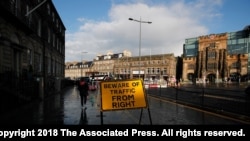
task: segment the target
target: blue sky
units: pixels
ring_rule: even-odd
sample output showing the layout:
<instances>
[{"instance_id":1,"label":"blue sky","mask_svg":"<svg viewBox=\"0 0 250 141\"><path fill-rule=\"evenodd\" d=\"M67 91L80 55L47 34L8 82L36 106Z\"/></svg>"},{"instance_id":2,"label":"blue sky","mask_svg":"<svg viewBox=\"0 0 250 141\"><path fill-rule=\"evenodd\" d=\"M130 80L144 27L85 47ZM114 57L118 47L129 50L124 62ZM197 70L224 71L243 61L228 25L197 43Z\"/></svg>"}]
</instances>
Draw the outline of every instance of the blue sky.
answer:
<instances>
[{"instance_id":1,"label":"blue sky","mask_svg":"<svg viewBox=\"0 0 250 141\"><path fill-rule=\"evenodd\" d=\"M139 22L131 21L127 18L133 18L139 20L152 22L152 24L141 23L141 55L159 54L168 53L174 53L176 57L182 55L183 46L185 39L204 35L238 31L243 29L245 26L250 25L249 9L250 1L248 0L88 0L52 0L66 28L66 44L65 42L66 52L65 61L80 61L81 59L91 61L98 55L104 55L108 53L120 53L126 50L132 52L132 56L139 56Z\"/></svg>"}]
</instances>

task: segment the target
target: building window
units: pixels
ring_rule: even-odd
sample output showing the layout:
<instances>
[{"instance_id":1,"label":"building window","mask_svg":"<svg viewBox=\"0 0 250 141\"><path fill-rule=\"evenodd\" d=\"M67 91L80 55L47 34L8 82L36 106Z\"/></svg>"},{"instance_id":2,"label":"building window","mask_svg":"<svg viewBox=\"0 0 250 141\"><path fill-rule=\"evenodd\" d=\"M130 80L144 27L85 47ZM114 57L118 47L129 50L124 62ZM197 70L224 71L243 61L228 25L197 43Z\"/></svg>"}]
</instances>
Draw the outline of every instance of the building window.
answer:
<instances>
[{"instance_id":1,"label":"building window","mask_svg":"<svg viewBox=\"0 0 250 141\"><path fill-rule=\"evenodd\" d=\"M163 74L167 74L167 68L164 68L163 73Z\"/></svg>"},{"instance_id":2,"label":"building window","mask_svg":"<svg viewBox=\"0 0 250 141\"><path fill-rule=\"evenodd\" d=\"M209 51L208 54L208 58L211 59L215 59L216 54L215 51Z\"/></svg>"},{"instance_id":3,"label":"building window","mask_svg":"<svg viewBox=\"0 0 250 141\"><path fill-rule=\"evenodd\" d=\"M53 47L55 47L55 37L56 39L54 32L53 34L53 38L52 43Z\"/></svg>"},{"instance_id":4,"label":"building window","mask_svg":"<svg viewBox=\"0 0 250 141\"><path fill-rule=\"evenodd\" d=\"M193 70L194 69L194 65L193 64L189 64L188 67L188 69Z\"/></svg>"},{"instance_id":5,"label":"building window","mask_svg":"<svg viewBox=\"0 0 250 141\"><path fill-rule=\"evenodd\" d=\"M56 50L59 50L59 39L57 37L57 39L56 42L57 40L56 46Z\"/></svg>"},{"instance_id":6,"label":"building window","mask_svg":"<svg viewBox=\"0 0 250 141\"><path fill-rule=\"evenodd\" d=\"M17 16L17 0L11 0L10 3L11 4L11 8L10 9L13 14Z\"/></svg>"},{"instance_id":7,"label":"building window","mask_svg":"<svg viewBox=\"0 0 250 141\"><path fill-rule=\"evenodd\" d=\"M38 36L41 37L41 30L42 26L41 28L41 22L42 22L40 18L38 19L37 32Z\"/></svg>"},{"instance_id":8,"label":"building window","mask_svg":"<svg viewBox=\"0 0 250 141\"><path fill-rule=\"evenodd\" d=\"M30 27L32 19L32 15L29 15L27 18L28 24ZM26 13L28 13L30 8L29 9L29 5L26 5Z\"/></svg>"},{"instance_id":9,"label":"building window","mask_svg":"<svg viewBox=\"0 0 250 141\"><path fill-rule=\"evenodd\" d=\"M157 68L157 74L160 74L160 68Z\"/></svg>"},{"instance_id":10,"label":"building window","mask_svg":"<svg viewBox=\"0 0 250 141\"><path fill-rule=\"evenodd\" d=\"M59 24L58 19L56 19L56 26L58 29Z\"/></svg>"},{"instance_id":11,"label":"building window","mask_svg":"<svg viewBox=\"0 0 250 141\"><path fill-rule=\"evenodd\" d=\"M216 63L209 63L208 62L207 67L208 70L212 70L216 69Z\"/></svg>"},{"instance_id":12,"label":"building window","mask_svg":"<svg viewBox=\"0 0 250 141\"><path fill-rule=\"evenodd\" d=\"M52 13L52 20L54 23L55 19L55 15L53 11Z\"/></svg>"},{"instance_id":13,"label":"building window","mask_svg":"<svg viewBox=\"0 0 250 141\"><path fill-rule=\"evenodd\" d=\"M239 63L237 62L235 62L231 64L231 68L234 69L238 68L239 67Z\"/></svg>"},{"instance_id":14,"label":"building window","mask_svg":"<svg viewBox=\"0 0 250 141\"><path fill-rule=\"evenodd\" d=\"M50 14L50 6L51 5L47 4L47 10L49 16Z\"/></svg>"},{"instance_id":15,"label":"building window","mask_svg":"<svg viewBox=\"0 0 250 141\"><path fill-rule=\"evenodd\" d=\"M27 52L27 62L30 66L32 63L32 53L31 49L28 49Z\"/></svg>"},{"instance_id":16,"label":"building window","mask_svg":"<svg viewBox=\"0 0 250 141\"><path fill-rule=\"evenodd\" d=\"M36 72L41 72L42 70L42 55L37 53L35 54L34 67Z\"/></svg>"},{"instance_id":17,"label":"building window","mask_svg":"<svg viewBox=\"0 0 250 141\"><path fill-rule=\"evenodd\" d=\"M55 60L52 59L51 62L52 60L52 73L55 74L56 72L56 64Z\"/></svg>"},{"instance_id":18,"label":"building window","mask_svg":"<svg viewBox=\"0 0 250 141\"><path fill-rule=\"evenodd\" d=\"M49 28L47 29L48 31L48 43L50 43L51 39L51 32Z\"/></svg>"},{"instance_id":19,"label":"building window","mask_svg":"<svg viewBox=\"0 0 250 141\"><path fill-rule=\"evenodd\" d=\"M52 59L48 59L48 64L47 65L48 69L47 70L48 72L46 73L51 73L51 63Z\"/></svg>"},{"instance_id":20,"label":"building window","mask_svg":"<svg viewBox=\"0 0 250 141\"><path fill-rule=\"evenodd\" d=\"M210 42L209 47L214 48L215 47L215 43L211 43Z\"/></svg>"}]
</instances>

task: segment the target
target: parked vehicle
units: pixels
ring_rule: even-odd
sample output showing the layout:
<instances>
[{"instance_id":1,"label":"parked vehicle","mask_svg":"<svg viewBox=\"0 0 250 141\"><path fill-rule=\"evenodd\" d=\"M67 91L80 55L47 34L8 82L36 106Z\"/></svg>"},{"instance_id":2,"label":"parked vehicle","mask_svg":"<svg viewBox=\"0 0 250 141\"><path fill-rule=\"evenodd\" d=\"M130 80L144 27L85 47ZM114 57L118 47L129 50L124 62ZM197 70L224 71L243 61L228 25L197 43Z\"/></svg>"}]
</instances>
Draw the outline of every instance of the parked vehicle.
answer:
<instances>
[{"instance_id":1,"label":"parked vehicle","mask_svg":"<svg viewBox=\"0 0 250 141\"><path fill-rule=\"evenodd\" d=\"M79 85L78 84L81 78L84 78L85 82L89 83L90 82L90 78L86 76L82 77L80 77L76 78L75 83L75 85Z\"/></svg>"},{"instance_id":2,"label":"parked vehicle","mask_svg":"<svg viewBox=\"0 0 250 141\"><path fill-rule=\"evenodd\" d=\"M97 83L99 83L97 81L92 79L91 81L90 79L89 86L89 90L93 91L97 89L98 87Z\"/></svg>"}]
</instances>

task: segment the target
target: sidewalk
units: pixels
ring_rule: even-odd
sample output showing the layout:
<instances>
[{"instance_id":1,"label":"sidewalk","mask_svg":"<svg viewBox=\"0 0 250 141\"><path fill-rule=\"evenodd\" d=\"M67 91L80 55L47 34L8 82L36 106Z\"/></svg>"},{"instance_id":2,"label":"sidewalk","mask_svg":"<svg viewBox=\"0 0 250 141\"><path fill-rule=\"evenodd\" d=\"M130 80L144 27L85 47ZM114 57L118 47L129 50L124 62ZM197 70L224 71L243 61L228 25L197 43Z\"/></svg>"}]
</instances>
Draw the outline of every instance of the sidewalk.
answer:
<instances>
[{"instance_id":1,"label":"sidewalk","mask_svg":"<svg viewBox=\"0 0 250 141\"><path fill-rule=\"evenodd\" d=\"M148 96L149 108L141 109L133 109L113 111L105 111L102 113L103 117L101 119L100 104L98 101L98 91L90 92L87 103L87 109L85 110L82 109L80 103L80 98L76 87L69 87L62 92L53 96L47 98L42 101L32 103L18 108L0 117L0 125L103 125L108 125L112 124L127 125L131 124L142 125L164 125L239 125L250 124L236 120L206 112L197 109L174 103L161 99Z\"/></svg>"}]
</instances>

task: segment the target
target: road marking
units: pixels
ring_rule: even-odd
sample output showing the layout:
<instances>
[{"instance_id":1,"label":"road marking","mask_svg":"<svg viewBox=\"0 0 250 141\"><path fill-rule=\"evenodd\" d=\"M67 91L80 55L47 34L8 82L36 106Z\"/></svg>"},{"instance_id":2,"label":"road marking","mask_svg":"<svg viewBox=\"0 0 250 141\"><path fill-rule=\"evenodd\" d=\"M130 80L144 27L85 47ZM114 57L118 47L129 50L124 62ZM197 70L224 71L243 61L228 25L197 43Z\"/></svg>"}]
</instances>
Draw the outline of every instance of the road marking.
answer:
<instances>
[{"instance_id":1,"label":"road marking","mask_svg":"<svg viewBox=\"0 0 250 141\"><path fill-rule=\"evenodd\" d=\"M159 100L165 102L173 104L181 105L182 106L193 110L201 112L215 116L220 117L222 118L231 120L239 122L245 124L250 124L250 121L246 121L238 119L224 115L219 114L212 112L211 112L197 108L187 105L182 104L168 100L166 99L168 98L156 97L148 95L148 97Z\"/></svg>"},{"instance_id":2,"label":"road marking","mask_svg":"<svg viewBox=\"0 0 250 141\"><path fill-rule=\"evenodd\" d=\"M222 99L227 100L241 102L246 102L246 100L243 100L231 98L222 96L216 96L205 94L204 93L204 97L209 97L218 99Z\"/></svg>"}]
</instances>

